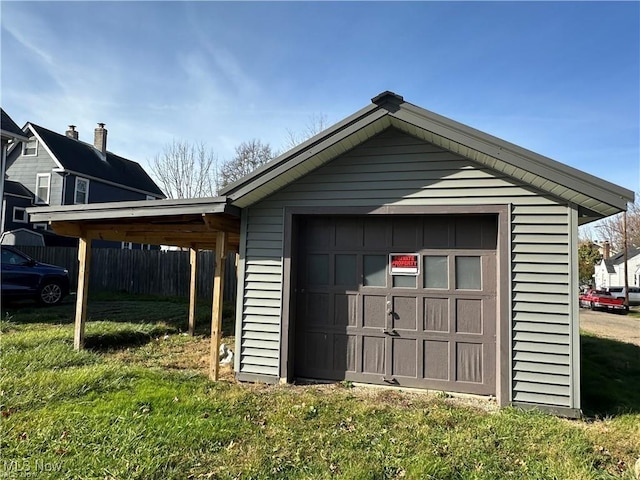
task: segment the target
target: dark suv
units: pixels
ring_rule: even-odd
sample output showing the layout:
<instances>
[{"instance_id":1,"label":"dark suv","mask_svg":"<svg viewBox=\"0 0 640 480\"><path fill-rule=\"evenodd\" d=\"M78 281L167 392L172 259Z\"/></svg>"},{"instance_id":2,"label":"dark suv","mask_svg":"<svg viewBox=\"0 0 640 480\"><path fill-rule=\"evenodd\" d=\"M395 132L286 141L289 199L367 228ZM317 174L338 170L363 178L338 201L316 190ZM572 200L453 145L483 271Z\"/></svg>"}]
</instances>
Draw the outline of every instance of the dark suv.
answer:
<instances>
[{"instance_id":1,"label":"dark suv","mask_svg":"<svg viewBox=\"0 0 640 480\"><path fill-rule=\"evenodd\" d=\"M69 279L68 270L61 267L38 262L13 247L2 245L1 250L1 292L3 300L32 298L42 305L57 305L69 292Z\"/></svg>"}]
</instances>

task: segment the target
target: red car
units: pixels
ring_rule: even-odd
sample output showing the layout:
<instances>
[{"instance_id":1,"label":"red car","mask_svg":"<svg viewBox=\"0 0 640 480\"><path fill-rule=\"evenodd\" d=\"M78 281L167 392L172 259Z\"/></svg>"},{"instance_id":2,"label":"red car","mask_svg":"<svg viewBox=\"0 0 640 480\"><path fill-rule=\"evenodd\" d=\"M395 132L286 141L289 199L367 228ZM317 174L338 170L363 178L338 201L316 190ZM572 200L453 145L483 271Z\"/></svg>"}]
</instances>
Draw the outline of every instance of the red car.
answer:
<instances>
[{"instance_id":1,"label":"red car","mask_svg":"<svg viewBox=\"0 0 640 480\"><path fill-rule=\"evenodd\" d=\"M579 296L579 306L585 308L589 308L592 310L600 309L609 310L626 313L628 309L624 304L624 299L620 298L614 298L610 293L603 290L588 290L586 293Z\"/></svg>"}]
</instances>

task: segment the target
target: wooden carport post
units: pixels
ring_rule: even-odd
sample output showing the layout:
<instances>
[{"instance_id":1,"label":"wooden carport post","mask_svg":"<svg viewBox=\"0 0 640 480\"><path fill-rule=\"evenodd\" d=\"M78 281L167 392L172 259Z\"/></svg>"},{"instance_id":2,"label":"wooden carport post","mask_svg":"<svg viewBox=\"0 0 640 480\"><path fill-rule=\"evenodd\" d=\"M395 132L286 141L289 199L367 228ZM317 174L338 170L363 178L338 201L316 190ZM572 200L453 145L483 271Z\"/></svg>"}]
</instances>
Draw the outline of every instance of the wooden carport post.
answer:
<instances>
[{"instance_id":1,"label":"wooden carport post","mask_svg":"<svg viewBox=\"0 0 640 480\"><path fill-rule=\"evenodd\" d=\"M193 244L190 250L190 283L189 306L189 315L188 332L190 336L193 336L195 332L195 314L196 292L197 266L197 250Z\"/></svg>"},{"instance_id":2,"label":"wooden carport post","mask_svg":"<svg viewBox=\"0 0 640 480\"><path fill-rule=\"evenodd\" d=\"M79 264L75 319L74 338L74 349L79 350L84 347L85 325L87 309L87 299L90 268L91 252L91 238L84 236L79 238L78 256Z\"/></svg>"},{"instance_id":3,"label":"wooden carport post","mask_svg":"<svg viewBox=\"0 0 640 480\"><path fill-rule=\"evenodd\" d=\"M213 290L212 313L211 343L210 374L210 379L217 382L219 373L219 354L222 325L223 290L224 278L225 260L227 249L228 234L223 231L218 231L216 239L215 269Z\"/></svg>"}]
</instances>

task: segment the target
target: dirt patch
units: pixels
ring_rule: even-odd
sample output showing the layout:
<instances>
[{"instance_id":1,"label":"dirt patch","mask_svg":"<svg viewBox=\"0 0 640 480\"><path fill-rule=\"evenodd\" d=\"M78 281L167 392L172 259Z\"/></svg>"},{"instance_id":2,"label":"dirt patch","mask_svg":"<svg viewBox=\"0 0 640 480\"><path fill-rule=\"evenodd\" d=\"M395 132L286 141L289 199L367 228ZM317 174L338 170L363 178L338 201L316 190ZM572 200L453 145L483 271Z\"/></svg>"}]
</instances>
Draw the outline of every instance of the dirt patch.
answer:
<instances>
[{"instance_id":1,"label":"dirt patch","mask_svg":"<svg viewBox=\"0 0 640 480\"><path fill-rule=\"evenodd\" d=\"M640 319L630 315L623 315L598 311L580 310L580 328L589 333L606 338L634 344L640 346Z\"/></svg>"}]
</instances>

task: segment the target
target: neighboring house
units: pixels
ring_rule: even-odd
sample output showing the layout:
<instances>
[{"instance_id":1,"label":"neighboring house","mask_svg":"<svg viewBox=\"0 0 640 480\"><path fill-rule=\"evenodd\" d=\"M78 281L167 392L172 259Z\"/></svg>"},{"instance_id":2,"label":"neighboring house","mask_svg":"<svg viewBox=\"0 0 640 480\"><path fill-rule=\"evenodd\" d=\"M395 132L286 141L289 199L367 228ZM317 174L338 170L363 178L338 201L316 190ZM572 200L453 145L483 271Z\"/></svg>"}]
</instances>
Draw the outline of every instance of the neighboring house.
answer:
<instances>
[{"instance_id":1,"label":"neighboring house","mask_svg":"<svg viewBox=\"0 0 640 480\"><path fill-rule=\"evenodd\" d=\"M82 142L74 125L70 125L64 136L32 123L27 123L21 131L26 140L17 143L8 151L6 173L8 181L6 189L14 192L11 206L7 203L5 230L15 227L46 230L47 223L30 224L23 210L27 192L31 194L35 206L56 206L91 203L163 199L165 195L138 163L119 156L107 150L107 131L102 123L94 130L94 144ZM123 248L132 248L132 244L123 242Z\"/></svg>"},{"instance_id":2,"label":"neighboring house","mask_svg":"<svg viewBox=\"0 0 640 480\"><path fill-rule=\"evenodd\" d=\"M115 239L124 238L145 228L198 245L227 239L239 246L235 371L239 381L278 383L303 379L360 382L404 388L408 387L494 396L499 404L543 408L566 415L580 415L581 370L578 291L578 226L624 211L634 198L633 192L404 101L399 95L385 91L362 109L224 189L218 198L94 205L86 208L44 208L30 211L35 218L89 240L91 232L107 232Z\"/></svg>"},{"instance_id":3,"label":"neighboring house","mask_svg":"<svg viewBox=\"0 0 640 480\"><path fill-rule=\"evenodd\" d=\"M31 199L31 194L27 189L23 190L19 187L15 185L10 185L6 186L4 181L5 177L7 149L12 145L27 138L24 133L4 110L0 109L1 113L0 126L1 153L0 172L0 198L2 201L1 210L2 220L0 223L0 234L4 233L5 223L7 216L7 212L13 212L13 205L22 206L26 201L17 200L26 196ZM5 202L5 188L11 192L11 201ZM11 204L7 210L7 203ZM31 202L26 202L28 206Z\"/></svg>"},{"instance_id":4,"label":"neighboring house","mask_svg":"<svg viewBox=\"0 0 640 480\"><path fill-rule=\"evenodd\" d=\"M30 223L25 209L33 205L33 194L25 187L21 183L9 180L4 180L3 225L3 232L26 227Z\"/></svg>"},{"instance_id":5,"label":"neighboring house","mask_svg":"<svg viewBox=\"0 0 640 480\"><path fill-rule=\"evenodd\" d=\"M594 282L596 288L601 289L613 286L625 286L624 275L624 253L620 252L608 258L604 258L595 265ZM628 286L640 286L640 248L633 247L628 250L627 270L628 272Z\"/></svg>"},{"instance_id":6,"label":"neighboring house","mask_svg":"<svg viewBox=\"0 0 640 480\"><path fill-rule=\"evenodd\" d=\"M604 242L594 241L596 242L592 242L592 243L596 248L601 256L605 258L609 257L611 254L611 246L609 241L602 241Z\"/></svg>"}]
</instances>

